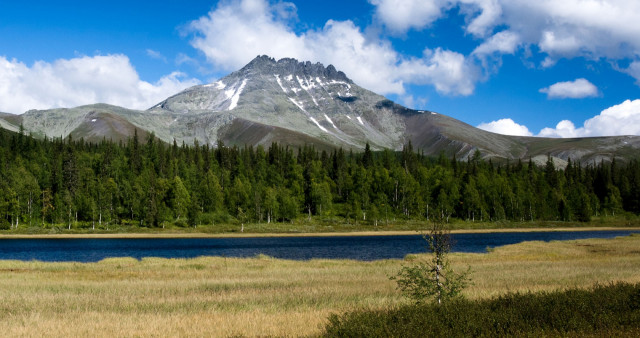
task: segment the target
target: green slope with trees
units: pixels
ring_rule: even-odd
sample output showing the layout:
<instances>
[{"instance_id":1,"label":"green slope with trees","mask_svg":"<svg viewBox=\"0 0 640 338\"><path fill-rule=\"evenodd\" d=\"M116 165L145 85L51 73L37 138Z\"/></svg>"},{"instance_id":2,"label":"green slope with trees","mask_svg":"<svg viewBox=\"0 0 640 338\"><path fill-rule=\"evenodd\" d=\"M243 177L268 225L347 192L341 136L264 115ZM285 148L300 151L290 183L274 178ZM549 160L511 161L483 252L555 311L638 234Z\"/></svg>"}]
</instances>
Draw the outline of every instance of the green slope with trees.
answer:
<instances>
[{"instance_id":1,"label":"green slope with trees","mask_svg":"<svg viewBox=\"0 0 640 338\"><path fill-rule=\"evenodd\" d=\"M595 215L618 215L622 213L640 214L640 161L601 163L585 166L572 162L563 170L556 168L551 159L541 168L528 161L496 164L482 160L478 154L466 162L444 157L432 158L415 153L409 143L402 152L389 151L354 153L339 149L329 152L307 147L296 149L273 143L269 148L236 147L176 144L168 145L157 140L152 134L141 139L136 135L127 141L91 143L70 138L37 140L30 136L0 129L0 228L57 227L105 229L113 225L150 227L187 226L203 224L289 222L297 218L312 217L316 220L330 220L373 227L393 219L426 220L436 214L450 222L453 218L473 221L587 221Z\"/></svg>"}]
</instances>

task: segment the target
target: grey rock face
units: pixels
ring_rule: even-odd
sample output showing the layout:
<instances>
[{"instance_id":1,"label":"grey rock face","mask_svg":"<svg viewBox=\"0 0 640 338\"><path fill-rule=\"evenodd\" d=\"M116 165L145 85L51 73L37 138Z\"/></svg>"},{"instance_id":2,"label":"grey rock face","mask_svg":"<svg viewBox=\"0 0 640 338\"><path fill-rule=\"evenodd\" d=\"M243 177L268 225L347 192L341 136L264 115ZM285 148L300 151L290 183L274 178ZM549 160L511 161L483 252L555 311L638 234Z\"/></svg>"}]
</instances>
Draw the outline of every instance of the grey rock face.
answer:
<instances>
[{"instance_id":1,"label":"grey rock face","mask_svg":"<svg viewBox=\"0 0 640 338\"><path fill-rule=\"evenodd\" d=\"M277 61L266 56L259 56L244 67L214 83L190 88L152 107L149 111L155 114L198 115L204 114L217 115L226 115L245 120L286 129L312 136L337 146L362 148L367 141L375 149L385 148L400 149L405 141L405 128L403 116L396 113L402 108L383 97L358 86L344 74L330 65L326 67L320 63L302 62L288 58ZM225 124L215 124L207 133L209 143L219 138ZM408 112L417 112L404 109Z\"/></svg>"}]
</instances>

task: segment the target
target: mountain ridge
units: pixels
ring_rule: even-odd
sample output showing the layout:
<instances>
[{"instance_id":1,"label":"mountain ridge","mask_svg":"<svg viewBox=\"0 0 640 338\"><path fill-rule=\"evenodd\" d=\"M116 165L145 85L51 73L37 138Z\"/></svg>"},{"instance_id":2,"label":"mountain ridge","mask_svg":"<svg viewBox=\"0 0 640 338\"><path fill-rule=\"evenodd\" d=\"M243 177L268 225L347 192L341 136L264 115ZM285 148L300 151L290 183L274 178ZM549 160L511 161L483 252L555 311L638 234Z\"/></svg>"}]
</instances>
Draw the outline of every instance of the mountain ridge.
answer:
<instances>
[{"instance_id":1,"label":"mountain ridge","mask_svg":"<svg viewBox=\"0 0 640 338\"><path fill-rule=\"evenodd\" d=\"M479 150L483 157L501 160L512 160L531 157L540 160L551 154L559 163L570 158L584 162L632 158L637 158L640 148L640 136L630 136L566 139L508 136L484 131L442 114L430 111L410 109L357 85L348 76L331 65L325 67L320 63L303 62L290 58L276 60L265 55L257 57L240 69L210 84L193 86L171 96L146 110L134 110L106 104L95 104L76 107L45 110L30 110L21 115L0 114L0 127L17 131L22 124L26 131L38 136L85 138L91 142L104 139L122 140L131 136L137 128L141 134L153 133L168 144L174 141L215 145L220 141L230 145L267 145L276 142L298 147L311 144L325 150L341 147L361 151L368 142L372 149L400 150L410 141L414 149L432 156L442 152L464 160Z\"/></svg>"}]
</instances>

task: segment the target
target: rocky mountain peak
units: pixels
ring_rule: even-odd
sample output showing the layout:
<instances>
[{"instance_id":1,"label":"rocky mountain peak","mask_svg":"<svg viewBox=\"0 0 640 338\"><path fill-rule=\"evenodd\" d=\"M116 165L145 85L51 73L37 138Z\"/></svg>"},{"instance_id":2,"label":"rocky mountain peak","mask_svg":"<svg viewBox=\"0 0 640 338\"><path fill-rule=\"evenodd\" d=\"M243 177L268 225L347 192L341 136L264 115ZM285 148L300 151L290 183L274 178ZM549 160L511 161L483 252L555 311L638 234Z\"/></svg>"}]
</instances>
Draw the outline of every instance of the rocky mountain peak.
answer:
<instances>
[{"instance_id":1,"label":"rocky mountain peak","mask_svg":"<svg viewBox=\"0 0 640 338\"><path fill-rule=\"evenodd\" d=\"M339 81L349 83L354 83L342 71L338 71L332 64L325 67L321 62L313 63L309 61L301 62L293 58L284 58L276 61L275 59L265 55L261 55L256 57L243 68L237 72L246 76L250 76L250 74L271 75L278 75L283 77L289 75L297 75L303 78L323 78L330 80Z\"/></svg>"},{"instance_id":2,"label":"rocky mountain peak","mask_svg":"<svg viewBox=\"0 0 640 338\"><path fill-rule=\"evenodd\" d=\"M597 163L615 158L624 159L639 158L640 137L609 137L574 139L552 139L498 135L481 130L449 117L433 112L408 109L380 95L360 87L333 66L287 58L277 60L265 55L257 57L241 69L212 83L191 87L168 98L146 111L138 111L106 105L94 105L43 111L32 110L20 116L0 114L0 127L18 131L22 124L27 132L42 137L46 135L82 137L98 142L104 139L124 140L138 130L140 135L148 132L169 143L173 141L214 145L219 141L232 145L269 145L274 142L299 147L311 144L320 149L329 150L341 147L348 149L364 149L366 143L373 149L401 149L410 141L415 150L432 155L443 153L462 159L473 156L478 149L485 158L546 160L550 154L556 163L567 158L576 159L583 163Z\"/></svg>"}]
</instances>

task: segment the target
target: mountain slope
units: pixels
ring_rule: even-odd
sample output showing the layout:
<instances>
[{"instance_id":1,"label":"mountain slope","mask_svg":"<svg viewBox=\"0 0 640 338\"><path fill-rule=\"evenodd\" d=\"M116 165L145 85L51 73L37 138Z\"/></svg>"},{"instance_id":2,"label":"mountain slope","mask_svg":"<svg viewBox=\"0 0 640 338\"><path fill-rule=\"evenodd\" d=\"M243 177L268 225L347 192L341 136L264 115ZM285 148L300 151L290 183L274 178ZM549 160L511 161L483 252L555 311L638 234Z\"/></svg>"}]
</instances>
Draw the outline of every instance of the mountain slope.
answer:
<instances>
[{"instance_id":1,"label":"mountain slope","mask_svg":"<svg viewBox=\"0 0 640 338\"><path fill-rule=\"evenodd\" d=\"M177 119L190 119L195 115L203 114L214 115L216 120L207 131L207 139L215 140L220 126L236 118L295 131L337 146L363 148L366 141L376 148L400 149L405 140L404 135L405 126L402 114L397 114L397 107L381 96L357 86L343 73L336 70L333 66L325 67L320 64L302 63L292 59L275 60L262 55L240 70L231 74L212 84L193 87L169 98L150 109L153 114L171 114L178 115ZM406 110L409 114L418 112Z\"/></svg>"},{"instance_id":2,"label":"mountain slope","mask_svg":"<svg viewBox=\"0 0 640 338\"><path fill-rule=\"evenodd\" d=\"M121 140L131 136L136 129L143 136L151 132L166 142L184 142L216 145L218 141L233 145L267 145L276 142L298 147L308 144L327 150L338 147L360 151L367 142L374 149L400 150L409 140L415 150L434 155L444 152L463 160L478 150L487 158L503 159L534 158L544 162L549 154L560 160L579 159L584 162L639 157L640 137L634 136L570 139L556 139L508 136L491 133L438 113L408 109L357 85L344 74L333 67L290 59L277 60L260 55L244 67L214 83L191 87L166 99L146 111L132 110L105 104L96 104L67 109L33 110L21 115L0 114L0 127L16 131L22 123L26 131L38 136L86 138L95 141L103 139Z\"/></svg>"}]
</instances>

